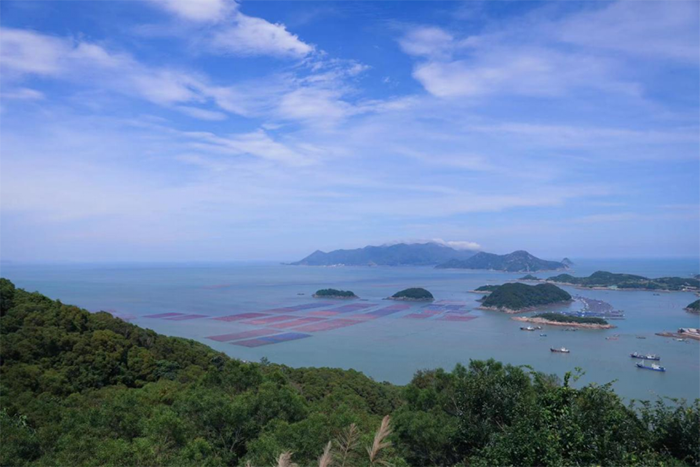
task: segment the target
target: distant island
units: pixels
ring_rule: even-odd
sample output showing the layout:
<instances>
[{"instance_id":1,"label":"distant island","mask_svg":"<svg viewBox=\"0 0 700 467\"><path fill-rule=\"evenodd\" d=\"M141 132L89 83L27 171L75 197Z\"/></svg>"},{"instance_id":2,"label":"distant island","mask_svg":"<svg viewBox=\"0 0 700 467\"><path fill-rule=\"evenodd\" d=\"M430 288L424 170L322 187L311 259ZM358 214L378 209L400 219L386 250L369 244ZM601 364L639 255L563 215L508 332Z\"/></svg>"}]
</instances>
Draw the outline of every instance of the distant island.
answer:
<instances>
[{"instance_id":1,"label":"distant island","mask_svg":"<svg viewBox=\"0 0 700 467\"><path fill-rule=\"evenodd\" d=\"M570 267L574 265L574 264L569 258L565 257L565 258L561 260L561 263L568 267Z\"/></svg>"},{"instance_id":2,"label":"distant island","mask_svg":"<svg viewBox=\"0 0 700 467\"><path fill-rule=\"evenodd\" d=\"M571 316L560 313L542 313L529 317L517 317L511 318L517 321L560 326L576 327L594 329L610 329L616 327L609 324L605 319L594 317L583 317Z\"/></svg>"},{"instance_id":3,"label":"distant island","mask_svg":"<svg viewBox=\"0 0 700 467\"><path fill-rule=\"evenodd\" d=\"M392 300L417 301L432 301L434 298L430 292L423 288L410 288L400 291L388 298Z\"/></svg>"},{"instance_id":4,"label":"distant island","mask_svg":"<svg viewBox=\"0 0 700 467\"><path fill-rule=\"evenodd\" d=\"M312 297L319 298L347 299L359 298L355 293L351 291L346 291L329 288L327 289L321 289L315 292Z\"/></svg>"},{"instance_id":5,"label":"distant island","mask_svg":"<svg viewBox=\"0 0 700 467\"><path fill-rule=\"evenodd\" d=\"M502 311L508 313L516 313L533 310L538 307L548 305L567 302L572 300L571 295L553 284L540 284L533 286L520 283L506 283L498 287L482 300L482 305L478 308L488 310Z\"/></svg>"},{"instance_id":6,"label":"distant island","mask_svg":"<svg viewBox=\"0 0 700 467\"><path fill-rule=\"evenodd\" d=\"M483 294L489 294L501 286L499 285L485 285L477 288L469 292Z\"/></svg>"},{"instance_id":7,"label":"distant island","mask_svg":"<svg viewBox=\"0 0 700 467\"><path fill-rule=\"evenodd\" d=\"M433 266L453 259L462 260L473 256L476 252L469 250L459 250L443 245L435 243L418 243L412 244L400 243L395 245L369 246L362 248L346 250L334 250L330 252L325 252L318 250L301 260L289 265L326 266L398 266L406 265L415 266Z\"/></svg>"},{"instance_id":8,"label":"distant island","mask_svg":"<svg viewBox=\"0 0 700 467\"><path fill-rule=\"evenodd\" d=\"M447 269L447 268L458 269L481 269L502 271L509 272L526 272L567 269L567 266L561 262L543 260L532 255L526 251L519 250L509 254L499 255L490 253L480 252L466 259L452 259L436 266L436 268Z\"/></svg>"},{"instance_id":9,"label":"distant island","mask_svg":"<svg viewBox=\"0 0 700 467\"><path fill-rule=\"evenodd\" d=\"M688 305L685 309L688 312L697 314L700 313L700 300L696 300Z\"/></svg>"},{"instance_id":10,"label":"distant island","mask_svg":"<svg viewBox=\"0 0 700 467\"><path fill-rule=\"evenodd\" d=\"M598 271L587 277L576 277L569 274L562 274L548 278L546 281L550 282L587 288L594 288L640 290L674 291L697 290L700 286L700 280L693 278L669 277L664 277L653 279L638 275L613 273L605 271Z\"/></svg>"},{"instance_id":11,"label":"distant island","mask_svg":"<svg viewBox=\"0 0 700 467\"><path fill-rule=\"evenodd\" d=\"M529 281L538 281L541 279L533 275L529 274L527 275L522 277L518 280Z\"/></svg>"}]
</instances>

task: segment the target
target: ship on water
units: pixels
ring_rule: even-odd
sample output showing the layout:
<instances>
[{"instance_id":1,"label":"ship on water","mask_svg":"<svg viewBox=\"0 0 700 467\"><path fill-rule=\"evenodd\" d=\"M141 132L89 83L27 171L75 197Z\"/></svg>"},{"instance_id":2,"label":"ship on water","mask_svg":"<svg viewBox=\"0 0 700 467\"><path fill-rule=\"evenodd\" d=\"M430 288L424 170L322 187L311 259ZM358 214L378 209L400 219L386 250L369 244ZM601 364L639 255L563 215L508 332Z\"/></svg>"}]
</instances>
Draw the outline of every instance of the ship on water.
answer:
<instances>
[{"instance_id":1,"label":"ship on water","mask_svg":"<svg viewBox=\"0 0 700 467\"><path fill-rule=\"evenodd\" d=\"M640 363L636 363L637 368L653 371L663 372L667 371L664 369L666 368L654 363L652 363L648 366L641 362Z\"/></svg>"},{"instance_id":2,"label":"ship on water","mask_svg":"<svg viewBox=\"0 0 700 467\"><path fill-rule=\"evenodd\" d=\"M641 354L637 352L630 353L630 357L639 359L659 361L660 360L660 356L653 354Z\"/></svg>"}]
</instances>

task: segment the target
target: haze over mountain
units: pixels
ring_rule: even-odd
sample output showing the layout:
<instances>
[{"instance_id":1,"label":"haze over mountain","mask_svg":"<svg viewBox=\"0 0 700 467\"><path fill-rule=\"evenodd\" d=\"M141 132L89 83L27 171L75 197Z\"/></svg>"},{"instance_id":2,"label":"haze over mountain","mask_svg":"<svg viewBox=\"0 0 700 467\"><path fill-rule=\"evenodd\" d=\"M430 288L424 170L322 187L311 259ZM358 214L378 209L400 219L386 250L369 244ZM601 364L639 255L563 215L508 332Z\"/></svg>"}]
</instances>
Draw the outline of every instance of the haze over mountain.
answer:
<instances>
[{"instance_id":1,"label":"haze over mountain","mask_svg":"<svg viewBox=\"0 0 700 467\"><path fill-rule=\"evenodd\" d=\"M390 245L372 246L350 250L343 249L326 252L318 250L301 260L290 264L295 265L326 266L337 265L359 266L376 265L395 266L404 265L423 266L440 264L452 260L466 260L476 253L471 250L460 250L436 243L429 242L409 244L403 243Z\"/></svg>"},{"instance_id":2,"label":"haze over mountain","mask_svg":"<svg viewBox=\"0 0 700 467\"><path fill-rule=\"evenodd\" d=\"M496 270L510 272L524 272L548 270L566 269L569 267L563 262L543 260L532 255L526 251L522 250L518 250L509 254L499 255L490 253L480 252L464 260L453 259L435 266L439 268L472 269L481 269Z\"/></svg>"}]
</instances>

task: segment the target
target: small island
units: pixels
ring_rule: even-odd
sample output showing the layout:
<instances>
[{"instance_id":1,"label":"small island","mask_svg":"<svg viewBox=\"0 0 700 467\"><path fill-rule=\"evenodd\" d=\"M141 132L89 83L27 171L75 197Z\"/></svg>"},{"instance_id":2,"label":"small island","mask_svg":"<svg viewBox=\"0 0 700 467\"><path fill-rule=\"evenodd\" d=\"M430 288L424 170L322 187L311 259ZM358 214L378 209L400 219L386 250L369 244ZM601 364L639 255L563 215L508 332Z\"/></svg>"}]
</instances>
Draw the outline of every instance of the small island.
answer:
<instances>
[{"instance_id":1,"label":"small island","mask_svg":"<svg viewBox=\"0 0 700 467\"><path fill-rule=\"evenodd\" d=\"M696 300L688 305L685 309L686 312L698 314L700 313L700 300Z\"/></svg>"},{"instance_id":2,"label":"small island","mask_svg":"<svg viewBox=\"0 0 700 467\"><path fill-rule=\"evenodd\" d=\"M489 294L495 290L499 287L501 286L498 285L485 285L477 288L473 290L469 291L470 293L485 294Z\"/></svg>"},{"instance_id":3,"label":"small island","mask_svg":"<svg viewBox=\"0 0 700 467\"><path fill-rule=\"evenodd\" d=\"M517 280L526 281L539 281L541 280L537 277L531 274L527 274L527 275L520 278Z\"/></svg>"},{"instance_id":4,"label":"small island","mask_svg":"<svg viewBox=\"0 0 700 467\"><path fill-rule=\"evenodd\" d=\"M691 291L700 289L700 280L694 278L666 277L657 278L653 279L637 275L613 273L605 271L598 271L587 277L576 277L569 274L562 274L548 278L546 281L566 285L594 289L627 290L677 291Z\"/></svg>"},{"instance_id":5,"label":"small island","mask_svg":"<svg viewBox=\"0 0 700 467\"><path fill-rule=\"evenodd\" d=\"M346 291L329 288L327 289L321 289L317 291L313 296L315 298L340 299L353 299L359 297L351 291Z\"/></svg>"},{"instance_id":6,"label":"small island","mask_svg":"<svg viewBox=\"0 0 700 467\"><path fill-rule=\"evenodd\" d=\"M532 286L520 283L506 283L498 287L482 300L482 305L478 309L499 311L509 313L518 313L532 310L542 306L563 303L571 301L572 297L567 292L552 284L540 284Z\"/></svg>"},{"instance_id":7,"label":"small island","mask_svg":"<svg viewBox=\"0 0 700 467\"><path fill-rule=\"evenodd\" d=\"M615 327L607 322L605 319L593 317L583 317L571 316L560 313L542 313L529 317L513 317L512 319L517 321L558 326L575 327L593 329L610 329Z\"/></svg>"},{"instance_id":8,"label":"small island","mask_svg":"<svg viewBox=\"0 0 700 467\"><path fill-rule=\"evenodd\" d=\"M433 296L430 292L423 288L410 288L403 290L396 293L387 299L393 300L414 301L430 301L435 300Z\"/></svg>"}]
</instances>

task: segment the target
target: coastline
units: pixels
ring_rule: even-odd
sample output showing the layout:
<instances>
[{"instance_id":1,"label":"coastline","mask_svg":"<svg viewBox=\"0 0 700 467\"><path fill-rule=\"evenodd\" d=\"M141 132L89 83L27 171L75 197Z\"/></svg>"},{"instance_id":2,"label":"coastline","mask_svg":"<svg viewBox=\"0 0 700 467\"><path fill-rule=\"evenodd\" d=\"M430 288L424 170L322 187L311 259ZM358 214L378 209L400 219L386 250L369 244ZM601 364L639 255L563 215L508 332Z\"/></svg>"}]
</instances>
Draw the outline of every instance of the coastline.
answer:
<instances>
[{"instance_id":1,"label":"coastline","mask_svg":"<svg viewBox=\"0 0 700 467\"><path fill-rule=\"evenodd\" d=\"M561 322L548 320L543 318L535 317L514 317L510 319L517 321L557 326L574 327L590 329L612 329L617 327L610 324L603 325L603 324L586 323L566 322Z\"/></svg>"},{"instance_id":2,"label":"coastline","mask_svg":"<svg viewBox=\"0 0 700 467\"><path fill-rule=\"evenodd\" d=\"M359 299L360 297L355 295L348 297L349 296L328 295L321 295L313 294L312 296L313 298L330 299L346 300Z\"/></svg>"},{"instance_id":3,"label":"coastline","mask_svg":"<svg viewBox=\"0 0 700 467\"><path fill-rule=\"evenodd\" d=\"M595 290L618 291L632 291L649 292L662 293L689 292L696 293L699 291L693 290L680 290L660 289L638 288L625 288L615 287L615 288L603 286L587 286L564 282L551 281L546 279L537 281L537 282L548 283L560 286L566 286L581 290Z\"/></svg>"},{"instance_id":4,"label":"coastline","mask_svg":"<svg viewBox=\"0 0 700 467\"><path fill-rule=\"evenodd\" d=\"M696 340L700 342L700 335L691 333L677 333L666 331L663 332L655 333L656 336L675 338Z\"/></svg>"},{"instance_id":5,"label":"coastline","mask_svg":"<svg viewBox=\"0 0 700 467\"><path fill-rule=\"evenodd\" d=\"M479 310L491 311L495 311L504 313L509 314L517 314L541 310L551 306L564 304L573 302L575 300L571 299L547 304L528 307L520 309L514 309L498 307L478 306L480 307L475 308Z\"/></svg>"},{"instance_id":6,"label":"coastline","mask_svg":"<svg viewBox=\"0 0 700 467\"><path fill-rule=\"evenodd\" d=\"M398 297L387 297L386 300L402 301L423 302L431 302L435 300L434 298L420 298Z\"/></svg>"}]
</instances>

